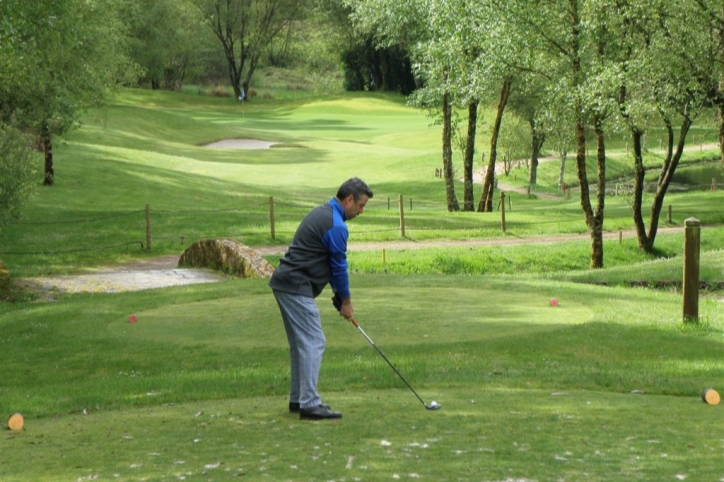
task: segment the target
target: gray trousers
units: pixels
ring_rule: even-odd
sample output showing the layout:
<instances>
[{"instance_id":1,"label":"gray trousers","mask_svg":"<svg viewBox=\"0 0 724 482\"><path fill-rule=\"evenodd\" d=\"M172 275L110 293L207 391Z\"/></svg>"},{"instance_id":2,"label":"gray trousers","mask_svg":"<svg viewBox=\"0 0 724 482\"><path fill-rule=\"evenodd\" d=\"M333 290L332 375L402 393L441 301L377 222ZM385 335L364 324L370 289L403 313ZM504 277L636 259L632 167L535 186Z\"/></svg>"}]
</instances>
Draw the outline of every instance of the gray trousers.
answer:
<instances>
[{"instance_id":1,"label":"gray trousers","mask_svg":"<svg viewBox=\"0 0 724 482\"><path fill-rule=\"evenodd\" d=\"M301 408L312 408L321 404L321 398L317 391L318 378L326 341L322 330L320 314L317 306L313 298L285 292L273 290L284 324L288 340L289 348L291 372L290 383L290 402L299 403Z\"/></svg>"}]
</instances>

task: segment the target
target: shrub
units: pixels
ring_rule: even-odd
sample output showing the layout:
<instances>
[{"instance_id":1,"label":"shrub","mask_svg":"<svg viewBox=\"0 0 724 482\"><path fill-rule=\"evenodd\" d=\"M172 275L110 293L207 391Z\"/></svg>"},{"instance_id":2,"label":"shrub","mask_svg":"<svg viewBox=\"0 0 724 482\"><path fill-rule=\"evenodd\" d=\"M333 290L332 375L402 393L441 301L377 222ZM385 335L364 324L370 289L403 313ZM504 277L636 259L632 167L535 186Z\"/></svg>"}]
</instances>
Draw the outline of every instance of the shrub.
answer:
<instances>
[{"instance_id":1,"label":"shrub","mask_svg":"<svg viewBox=\"0 0 724 482\"><path fill-rule=\"evenodd\" d=\"M34 187L33 181L36 171L33 161L35 156L30 139L16 128L8 125L0 125L0 227L18 219L20 215L20 209L33 193Z\"/></svg>"}]
</instances>

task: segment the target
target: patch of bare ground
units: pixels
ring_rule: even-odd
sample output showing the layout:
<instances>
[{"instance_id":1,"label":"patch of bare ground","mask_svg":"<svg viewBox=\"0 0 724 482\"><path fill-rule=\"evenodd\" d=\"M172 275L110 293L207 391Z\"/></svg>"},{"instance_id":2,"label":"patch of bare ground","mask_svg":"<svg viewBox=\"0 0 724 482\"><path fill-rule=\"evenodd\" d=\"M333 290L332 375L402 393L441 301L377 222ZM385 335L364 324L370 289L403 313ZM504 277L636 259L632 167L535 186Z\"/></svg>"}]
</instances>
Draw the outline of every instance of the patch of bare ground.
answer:
<instances>
[{"instance_id":1,"label":"patch of bare ground","mask_svg":"<svg viewBox=\"0 0 724 482\"><path fill-rule=\"evenodd\" d=\"M229 278L225 274L209 269L191 268L177 268L179 256L173 255L138 261L113 268L103 268L93 272L74 275L31 277L13 281L16 299L31 299L41 301L51 301L65 294L86 293L114 293L152 289L165 287L217 282Z\"/></svg>"}]
</instances>

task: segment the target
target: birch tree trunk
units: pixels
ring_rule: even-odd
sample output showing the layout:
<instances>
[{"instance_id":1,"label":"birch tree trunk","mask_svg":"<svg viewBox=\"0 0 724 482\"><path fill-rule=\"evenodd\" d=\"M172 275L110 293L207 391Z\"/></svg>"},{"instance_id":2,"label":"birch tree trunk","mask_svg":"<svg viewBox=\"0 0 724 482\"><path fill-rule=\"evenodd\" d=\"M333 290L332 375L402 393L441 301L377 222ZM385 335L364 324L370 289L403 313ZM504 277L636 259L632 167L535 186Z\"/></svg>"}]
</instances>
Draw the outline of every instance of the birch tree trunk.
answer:
<instances>
[{"instance_id":1,"label":"birch tree trunk","mask_svg":"<svg viewBox=\"0 0 724 482\"><path fill-rule=\"evenodd\" d=\"M449 101L449 93L446 91L443 96L443 153L443 167L446 190L447 209L451 212L460 210L457 198L455 193L454 180L454 172L452 160L452 149L451 144L452 130L451 126L452 120L452 107Z\"/></svg>"},{"instance_id":2,"label":"birch tree trunk","mask_svg":"<svg viewBox=\"0 0 724 482\"><path fill-rule=\"evenodd\" d=\"M491 137L491 147L490 156L483 183L483 191L477 209L478 212L492 212L495 175L495 171L497 155L497 144L501 126L503 114L509 98L512 84L512 78L506 77L503 82L502 88L495 121Z\"/></svg>"},{"instance_id":3,"label":"birch tree trunk","mask_svg":"<svg viewBox=\"0 0 724 482\"><path fill-rule=\"evenodd\" d=\"M468 121L467 140L464 161L464 211L474 211L473 175L473 170L475 147L475 141L478 113L478 101L471 101L468 106Z\"/></svg>"}]
</instances>

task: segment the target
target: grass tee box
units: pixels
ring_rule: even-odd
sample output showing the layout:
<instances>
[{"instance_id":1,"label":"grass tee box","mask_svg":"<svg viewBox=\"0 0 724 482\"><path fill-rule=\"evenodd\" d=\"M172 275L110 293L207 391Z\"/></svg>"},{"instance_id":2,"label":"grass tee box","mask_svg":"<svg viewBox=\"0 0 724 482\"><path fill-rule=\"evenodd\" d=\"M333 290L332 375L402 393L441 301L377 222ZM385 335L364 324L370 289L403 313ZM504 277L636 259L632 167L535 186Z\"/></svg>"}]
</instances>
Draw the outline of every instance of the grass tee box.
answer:
<instances>
[{"instance_id":1,"label":"grass tee box","mask_svg":"<svg viewBox=\"0 0 724 482\"><path fill-rule=\"evenodd\" d=\"M478 387L444 388L439 394L446 400L444 411L430 412L403 405L408 397L402 390L368 391L364 393L332 393L345 408L346 417L341 423L315 424L278 411L279 397L257 397L249 399L189 403L43 419L30 422L24 432L2 437L3 462L0 472L3 481L115 480L136 481L208 480L262 480L325 481L331 480L526 481L588 480L598 482L666 480L719 480L724 474L720 463L721 445L717 437L694 437L719 423L721 413L691 398L635 395L581 391L507 390ZM33 456L33 464L18 462Z\"/></svg>"},{"instance_id":2,"label":"grass tee box","mask_svg":"<svg viewBox=\"0 0 724 482\"><path fill-rule=\"evenodd\" d=\"M503 480L661 480L681 476L708 481L722 478L718 438L693 436L716 426L720 408L701 402L701 389L724 377L724 367L717 361L724 342L720 304L713 300L703 305L704 324L684 327L679 321L679 300L676 294L499 277L353 275L359 322L422 396L442 403L443 411L425 411L384 362L335 310L325 294L318 300L329 342L319 387L346 416L339 424L307 424L287 414L287 356L283 330L264 279L231 281L218 284L109 295L79 295L48 305L25 305L4 309L0 333L2 369L0 411L25 413L25 429L0 437L2 480L65 480L116 478L123 480L236 479L240 474L251 480L337 480L344 479ZM130 310L138 317L135 323L127 322Z\"/></svg>"}]
</instances>

